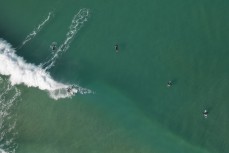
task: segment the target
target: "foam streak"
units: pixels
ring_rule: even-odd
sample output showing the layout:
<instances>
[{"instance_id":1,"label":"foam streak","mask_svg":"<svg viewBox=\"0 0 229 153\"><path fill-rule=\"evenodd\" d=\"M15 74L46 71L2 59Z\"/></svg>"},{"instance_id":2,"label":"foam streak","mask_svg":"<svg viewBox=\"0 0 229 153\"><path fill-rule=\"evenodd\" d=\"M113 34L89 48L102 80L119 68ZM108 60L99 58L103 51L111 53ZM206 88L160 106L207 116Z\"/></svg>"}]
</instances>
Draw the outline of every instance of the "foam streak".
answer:
<instances>
[{"instance_id":1,"label":"foam streak","mask_svg":"<svg viewBox=\"0 0 229 153\"><path fill-rule=\"evenodd\" d=\"M0 93L1 91L0 98L0 149L1 147L0 152L6 153L15 153L16 147L17 149L17 144L15 141L15 135L18 133L15 131L16 123L16 115L14 111L13 113L13 110L18 101L21 94L19 90L17 88L10 85L8 80L4 79L3 80L0 76Z\"/></svg>"},{"instance_id":2,"label":"foam streak","mask_svg":"<svg viewBox=\"0 0 229 153\"><path fill-rule=\"evenodd\" d=\"M84 23L85 22L86 22L89 16L89 10L84 8L85 9L81 9L73 18L71 24L69 28L69 31L67 32L65 41L63 42L51 58L46 62L42 64L42 67L45 67L45 70L47 70L53 67L57 58L58 58L61 53L66 52L68 48L69 48L72 41L74 37L81 28L83 27Z\"/></svg>"},{"instance_id":3,"label":"foam streak","mask_svg":"<svg viewBox=\"0 0 229 153\"><path fill-rule=\"evenodd\" d=\"M51 16L53 13L51 12L50 11L47 17L43 22L42 20L42 24L41 22L29 35L27 35L25 39L22 43L18 48L19 50L21 48L32 39L36 36L39 31L41 31L41 30L44 26L49 20Z\"/></svg>"}]
</instances>

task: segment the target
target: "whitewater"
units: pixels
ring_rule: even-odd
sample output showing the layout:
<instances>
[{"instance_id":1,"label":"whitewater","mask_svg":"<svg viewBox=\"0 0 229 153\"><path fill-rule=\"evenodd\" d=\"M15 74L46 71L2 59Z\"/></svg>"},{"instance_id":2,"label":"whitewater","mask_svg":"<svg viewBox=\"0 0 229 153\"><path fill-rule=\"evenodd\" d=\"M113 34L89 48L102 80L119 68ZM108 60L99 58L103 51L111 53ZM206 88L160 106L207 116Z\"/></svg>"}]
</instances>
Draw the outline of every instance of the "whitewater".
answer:
<instances>
[{"instance_id":1,"label":"whitewater","mask_svg":"<svg viewBox=\"0 0 229 153\"><path fill-rule=\"evenodd\" d=\"M16 149L17 149L18 145L15 140L16 140L17 131L15 127L16 127L16 115L17 115L14 110L20 100L20 97L21 93L19 89L17 89L17 87L10 85L10 83L8 79L4 79L0 77L0 153L15 153Z\"/></svg>"},{"instance_id":2,"label":"whitewater","mask_svg":"<svg viewBox=\"0 0 229 153\"><path fill-rule=\"evenodd\" d=\"M16 52L11 46L11 45L4 40L0 39L0 74L3 75L8 76L12 86L13 85L23 84L29 87L36 87L40 89L40 90L44 90L48 92L51 98L55 99L64 98L70 97L79 92L79 93L83 94L86 93L90 93L90 90L85 89L78 86L79 85L65 84L54 80L48 72L40 66L37 66L33 64L29 63L28 63L21 57L17 56L15 52Z\"/></svg>"},{"instance_id":3,"label":"whitewater","mask_svg":"<svg viewBox=\"0 0 229 153\"><path fill-rule=\"evenodd\" d=\"M19 56L16 54L17 50L9 43L5 39L0 38L0 153L15 153L18 146L15 140L17 133L15 130L16 124L16 114L12 111L15 107L17 103L20 99L21 92L16 85L24 85L28 87L32 87L37 88L46 92L52 99L57 100L61 98L72 98L76 93L85 94L93 93L90 89L83 88L76 84L64 83L57 81L51 76L48 70L53 67L56 61L60 54L66 52L70 46L73 39L76 34L87 20L89 13L89 9L80 9L79 12L74 15L65 39L57 49L52 55L47 62L36 65L32 63L27 62L24 58ZM45 20L44 20L27 36L18 49L22 48L25 45L33 39L49 21L53 14L54 13L50 12Z\"/></svg>"},{"instance_id":4,"label":"whitewater","mask_svg":"<svg viewBox=\"0 0 229 153\"><path fill-rule=\"evenodd\" d=\"M12 48L10 44L3 40L0 40L0 74L4 75L9 76L9 79L12 85L21 84L23 84L29 87L37 87L42 90L46 90L49 91L51 97L55 98L53 99L57 99L63 95L57 94L55 95L58 97L54 97L56 96L52 94L57 92L55 91L63 92L65 95L67 91L62 89L64 89L68 88L68 85L67 85L54 81L50 75L44 70L38 66L26 62L23 58L18 56L15 54L15 50Z\"/></svg>"},{"instance_id":5,"label":"whitewater","mask_svg":"<svg viewBox=\"0 0 229 153\"><path fill-rule=\"evenodd\" d=\"M89 15L89 9L82 9L74 16L65 40L60 46L57 50L48 61L37 66L37 65L30 63L26 62L25 58L17 56L16 51L9 43L4 40L0 38L0 74L2 75L9 76L9 80L12 86L13 85L25 84L28 87L33 87L37 88L41 90L47 91L51 98L56 100L62 98L67 98L71 97L77 93L85 94L86 93L92 93L92 91L81 87L77 85L73 84L62 83L54 80L51 76L47 70L54 66L54 64L61 53L65 52L70 46L70 44L76 34L83 25L83 24L87 19ZM25 41L21 44L24 45L35 36L45 24L49 20L52 13L50 12L48 16L35 30L35 35L29 34Z\"/></svg>"}]
</instances>

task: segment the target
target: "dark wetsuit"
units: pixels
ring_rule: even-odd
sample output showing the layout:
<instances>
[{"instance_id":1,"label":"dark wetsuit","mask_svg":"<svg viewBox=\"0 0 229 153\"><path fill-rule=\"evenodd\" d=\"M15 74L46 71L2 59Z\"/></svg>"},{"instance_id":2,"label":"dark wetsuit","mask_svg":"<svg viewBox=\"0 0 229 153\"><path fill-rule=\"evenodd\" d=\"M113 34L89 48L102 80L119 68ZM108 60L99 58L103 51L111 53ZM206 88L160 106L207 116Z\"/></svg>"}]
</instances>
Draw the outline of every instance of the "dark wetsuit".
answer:
<instances>
[{"instance_id":1,"label":"dark wetsuit","mask_svg":"<svg viewBox=\"0 0 229 153\"><path fill-rule=\"evenodd\" d=\"M116 53L119 49L119 47L116 43L115 47Z\"/></svg>"},{"instance_id":2,"label":"dark wetsuit","mask_svg":"<svg viewBox=\"0 0 229 153\"><path fill-rule=\"evenodd\" d=\"M208 115L208 112L207 111L202 113L205 115Z\"/></svg>"},{"instance_id":3,"label":"dark wetsuit","mask_svg":"<svg viewBox=\"0 0 229 153\"><path fill-rule=\"evenodd\" d=\"M170 80L167 84L167 86L172 86L172 82Z\"/></svg>"}]
</instances>

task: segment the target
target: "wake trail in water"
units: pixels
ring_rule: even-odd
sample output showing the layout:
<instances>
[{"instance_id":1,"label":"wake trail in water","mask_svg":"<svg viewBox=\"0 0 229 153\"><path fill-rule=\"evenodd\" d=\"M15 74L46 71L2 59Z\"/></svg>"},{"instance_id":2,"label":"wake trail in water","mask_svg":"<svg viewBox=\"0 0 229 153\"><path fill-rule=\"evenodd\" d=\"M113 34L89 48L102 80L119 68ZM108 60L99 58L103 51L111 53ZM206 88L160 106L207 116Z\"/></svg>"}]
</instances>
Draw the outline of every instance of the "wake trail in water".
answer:
<instances>
[{"instance_id":1,"label":"wake trail in water","mask_svg":"<svg viewBox=\"0 0 229 153\"><path fill-rule=\"evenodd\" d=\"M13 86L11 86L9 81L0 77L0 149L0 153L15 153L16 150L18 145L17 144L15 139L16 139L17 132L15 128L16 126L16 114L14 111L15 107L20 99L21 92L20 91L20 90Z\"/></svg>"},{"instance_id":2,"label":"wake trail in water","mask_svg":"<svg viewBox=\"0 0 229 153\"><path fill-rule=\"evenodd\" d=\"M46 70L47 70L53 67L57 59L60 55L61 53L66 52L68 48L69 48L72 41L74 37L77 33L83 26L84 24L87 20L89 16L89 9L83 8L85 9L81 9L73 18L71 24L69 28L69 31L67 32L65 41L58 47L56 51L50 59L46 62L41 65Z\"/></svg>"},{"instance_id":3,"label":"wake trail in water","mask_svg":"<svg viewBox=\"0 0 229 153\"><path fill-rule=\"evenodd\" d=\"M66 84L59 82L55 81L46 70L39 66L33 65L35 64L28 63L21 57L17 56L14 49L12 48L10 44L3 40L0 40L0 74L2 75L9 76L9 80L11 84L11 85L22 84L23 84L29 87L36 87L40 89L40 90L44 90L48 92L51 98L55 99L71 97L75 94L78 93L84 94L87 93L91 93L91 91L89 90L76 85Z\"/></svg>"},{"instance_id":4,"label":"wake trail in water","mask_svg":"<svg viewBox=\"0 0 229 153\"><path fill-rule=\"evenodd\" d=\"M29 35L27 35L25 39L22 43L18 48L19 50L21 48L27 43L35 37L38 33L39 32L40 32L45 25L50 19L53 14L54 13L50 12L49 13L46 19L41 22Z\"/></svg>"}]
</instances>

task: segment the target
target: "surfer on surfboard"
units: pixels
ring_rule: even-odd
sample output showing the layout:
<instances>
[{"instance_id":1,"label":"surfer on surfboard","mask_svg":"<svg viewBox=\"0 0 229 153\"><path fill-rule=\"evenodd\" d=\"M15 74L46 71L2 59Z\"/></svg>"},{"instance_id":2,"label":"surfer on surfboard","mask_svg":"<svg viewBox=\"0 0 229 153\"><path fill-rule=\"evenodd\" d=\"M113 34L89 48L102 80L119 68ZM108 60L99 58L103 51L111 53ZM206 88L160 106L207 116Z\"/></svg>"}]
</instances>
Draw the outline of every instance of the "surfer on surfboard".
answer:
<instances>
[{"instance_id":1,"label":"surfer on surfboard","mask_svg":"<svg viewBox=\"0 0 229 153\"><path fill-rule=\"evenodd\" d=\"M207 118L208 116L208 111L205 109L203 112L204 117Z\"/></svg>"},{"instance_id":2,"label":"surfer on surfboard","mask_svg":"<svg viewBox=\"0 0 229 153\"><path fill-rule=\"evenodd\" d=\"M167 83L167 87L171 87L172 85L172 81L170 81Z\"/></svg>"},{"instance_id":3,"label":"surfer on surfboard","mask_svg":"<svg viewBox=\"0 0 229 153\"><path fill-rule=\"evenodd\" d=\"M114 47L115 47L115 51L118 52L119 51L119 47L117 43Z\"/></svg>"}]
</instances>

